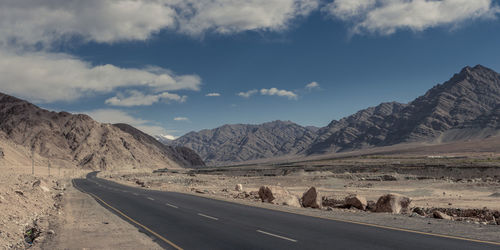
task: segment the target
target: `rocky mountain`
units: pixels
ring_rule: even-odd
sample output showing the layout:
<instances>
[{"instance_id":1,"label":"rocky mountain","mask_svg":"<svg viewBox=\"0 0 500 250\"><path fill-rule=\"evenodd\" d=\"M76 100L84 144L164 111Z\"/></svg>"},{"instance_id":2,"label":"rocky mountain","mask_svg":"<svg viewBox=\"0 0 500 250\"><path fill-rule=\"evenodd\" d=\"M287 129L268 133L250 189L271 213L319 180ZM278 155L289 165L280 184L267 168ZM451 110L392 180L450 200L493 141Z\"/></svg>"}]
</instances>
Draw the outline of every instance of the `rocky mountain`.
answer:
<instances>
[{"instance_id":1,"label":"rocky mountain","mask_svg":"<svg viewBox=\"0 0 500 250\"><path fill-rule=\"evenodd\" d=\"M446 82L435 86L424 94L407 104L391 102L368 108L340 120L334 120L324 128L303 127L293 123L279 121L257 125L226 125L215 129L189 133L172 142L175 145L181 145L191 148L210 164L235 162L286 155L299 154L307 155L346 151L379 146L385 146L408 142L449 142L472 139L479 139L498 134L500 130L500 74L481 65L466 67Z\"/></svg>"},{"instance_id":2,"label":"rocky mountain","mask_svg":"<svg viewBox=\"0 0 500 250\"><path fill-rule=\"evenodd\" d=\"M242 124L226 125L213 129L196 132L191 132L173 141L173 145L181 145L192 149L200 155L207 164L213 165L219 163L237 162L299 153L304 150L312 143L316 136L314 127L308 128L299 125L289 121L274 121L258 125Z\"/></svg>"},{"instance_id":3,"label":"rocky mountain","mask_svg":"<svg viewBox=\"0 0 500 250\"><path fill-rule=\"evenodd\" d=\"M408 104L390 103L384 103L376 107L363 110L339 121L333 121L326 127L319 130L317 138L306 151L309 154L316 154L356 149L367 147L392 145L405 142L431 141L439 138L448 141L458 140L478 136L485 136L496 133L492 127L498 128L497 122L500 100L500 75L494 71L478 64L474 67L466 67L446 82L435 86L424 94ZM484 128L490 128L485 134Z\"/></svg>"},{"instance_id":4,"label":"rocky mountain","mask_svg":"<svg viewBox=\"0 0 500 250\"><path fill-rule=\"evenodd\" d=\"M172 147L163 145L150 136L126 124L118 124L114 125L98 123L86 115L81 114L75 115L65 112L50 112L20 99L0 93L0 138L34 150L35 153L52 161L70 162L81 167L95 169L140 168L176 168L181 167L204 166L203 162L196 153L189 149L181 147Z\"/></svg>"}]
</instances>

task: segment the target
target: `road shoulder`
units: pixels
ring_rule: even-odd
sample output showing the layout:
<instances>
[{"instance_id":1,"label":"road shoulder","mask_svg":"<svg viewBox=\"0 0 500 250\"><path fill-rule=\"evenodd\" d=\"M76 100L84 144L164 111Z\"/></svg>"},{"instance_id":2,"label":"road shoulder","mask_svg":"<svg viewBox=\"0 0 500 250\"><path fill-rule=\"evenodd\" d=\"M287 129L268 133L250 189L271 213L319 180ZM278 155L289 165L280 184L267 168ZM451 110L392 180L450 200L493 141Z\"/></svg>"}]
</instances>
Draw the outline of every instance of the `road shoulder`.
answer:
<instances>
[{"instance_id":1,"label":"road shoulder","mask_svg":"<svg viewBox=\"0 0 500 250\"><path fill-rule=\"evenodd\" d=\"M56 229L53 237L42 244L39 249L163 249L145 234L140 232L137 228L122 219L106 209L98 203L90 196L77 190L72 185L67 189L65 197L62 202L63 211L51 221L51 227Z\"/></svg>"}]
</instances>

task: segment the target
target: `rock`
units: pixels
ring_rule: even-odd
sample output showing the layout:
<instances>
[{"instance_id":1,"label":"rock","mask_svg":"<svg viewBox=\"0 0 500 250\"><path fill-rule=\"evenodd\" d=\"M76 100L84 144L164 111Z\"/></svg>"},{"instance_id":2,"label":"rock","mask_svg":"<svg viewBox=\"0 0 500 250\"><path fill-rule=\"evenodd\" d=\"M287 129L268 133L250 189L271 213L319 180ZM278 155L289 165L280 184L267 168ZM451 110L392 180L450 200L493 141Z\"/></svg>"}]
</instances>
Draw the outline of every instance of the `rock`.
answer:
<instances>
[{"instance_id":1,"label":"rock","mask_svg":"<svg viewBox=\"0 0 500 250\"><path fill-rule=\"evenodd\" d=\"M322 197L322 206L325 207L343 208L344 208L345 204L344 205L344 200L337 199L333 197Z\"/></svg>"},{"instance_id":2,"label":"rock","mask_svg":"<svg viewBox=\"0 0 500 250\"><path fill-rule=\"evenodd\" d=\"M35 181L32 185L32 187L37 188L39 188L45 192L49 192L50 190L47 186L47 184L41 180L39 180Z\"/></svg>"},{"instance_id":3,"label":"rock","mask_svg":"<svg viewBox=\"0 0 500 250\"><path fill-rule=\"evenodd\" d=\"M321 201L320 201L318 193L315 187L311 187L310 189L303 194L301 201L302 201L302 205L303 207L320 208L321 206Z\"/></svg>"},{"instance_id":4,"label":"rock","mask_svg":"<svg viewBox=\"0 0 500 250\"><path fill-rule=\"evenodd\" d=\"M358 195L350 195L346 197L345 198L344 202L346 206L354 207L361 210L365 210L367 205L367 201L365 197Z\"/></svg>"},{"instance_id":5,"label":"rock","mask_svg":"<svg viewBox=\"0 0 500 250\"><path fill-rule=\"evenodd\" d=\"M14 192L19 195L24 196L24 193L22 191L18 190L14 191Z\"/></svg>"},{"instance_id":6,"label":"rock","mask_svg":"<svg viewBox=\"0 0 500 250\"><path fill-rule=\"evenodd\" d=\"M381 176L381 179L384 181L397 181L397 178L395 176L389 175L385 175Z\"/></svg>"},{"instance_id":7,"label":"rock","mask_svg":"<svg viewBox=\"0 0 500 250\"><path fill-rule=\"evenodd\" d=\"M203 190L195 189L195 192L200 194L204 194L208 193L204 191L206 190L201 191Z\"/></svg>"},{"instance_id":8,"label":"rock","mask_svg":"<svg viewBox=\"0 0 500 250\"><path fill-rule=\"evenodd\" d=\"M424 210L419 207L415 207L414 209L413 207L413 212L421 216L425 216L426 215Z\"/></svg>"},{"instance_id":9,"label":"rock","mask_svg":"<svg viewBox=\"0 0 500 250\"><path fill-rule=\"evenodd\" d=\"M387 194L382 196L378 199L378 200L376 204L375 212L385 212L397 214L402 213L406 213L408 212L408 208L411 202L411 199L407 197L397 194Z\"/></svg>"},{"instance_id":10,"label":"rock","mask_svg":"<svg viewBox=\"0 0 500 250\"><path fill-rule=\"evenodd\" d=\"M374 212L376 208L376 202L372 201L373 200L368 200L367 203L366 210L369 211Z\"/></svg>"},{"instance_id":11,"label":"rock","mask_svg":"<svg viewBox=\"0 0 500 250\"><path fill-rule=\"evenodd\" d=\"M235 187L235 191L239 191L239 192L243 191L243 187L242 184L237 184Z\"/></svg>"},{"instance_id":12,"label":"rock","mask_svg":"<svg viewBox=\"0 0 500 250\"><path fill-rule=\"evenodd\" d=\"M433 218L439 219L452 220L454 219L450 216L444 213L437 210L436 209L433 213Z\"/></svg>"},{"instance_id":13,"label":"rock","mask_svg":"<svg viewBox=\"0 0 500 250\"><path fill-rule=\"evenodd\" d=\"M285 188L278 186L261 186L258 193L260 198L262 202L266 202L275 204L286 205L296 207L301 207L299 201L297 197L289 193Z\"/></svg>"}]
</instances>

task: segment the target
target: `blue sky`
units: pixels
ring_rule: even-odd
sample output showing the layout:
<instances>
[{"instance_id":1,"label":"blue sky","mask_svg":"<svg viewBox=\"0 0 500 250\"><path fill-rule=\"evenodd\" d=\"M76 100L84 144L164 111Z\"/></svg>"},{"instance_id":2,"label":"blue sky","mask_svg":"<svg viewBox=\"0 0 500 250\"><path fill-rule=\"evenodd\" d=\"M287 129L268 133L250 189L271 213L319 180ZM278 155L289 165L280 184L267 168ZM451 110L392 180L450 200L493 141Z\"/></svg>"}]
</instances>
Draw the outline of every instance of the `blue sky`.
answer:
<instances>
[{"instance_id":1,"label":"blue sky","mask_svg":"<svg viewBox=\"0 0 500 250\"><path fill-rule=\"evenodd\" d=\"M132 2L130 12L117 13L117 6L100 6L107 18L85 14L84 8L102 5L101 1L88 1L88 6L69 5L60 7L71 14L70 19L46 17L46 25L24 20L21 29L11 30L5 23L14 23L18 17L12 15L0 25L1 64L7 67L0 75L6 76L0 82L0 91L24 98L48 109L87 113L102 122L127 122L149 133L179 136L190 131L216 127L228 123L261 123L274 120L290 120L302 125L326 126L332 119L339 119L364 108L388 101L409 102L436 84L444 82L466 65L481 64L500 72L500 26L497 2L484 0L473 1L453 0L436 1L374 0L327 1L305 0L269 1L243 1L252 12L234 16L241 1L223 0L217 6L174 5L172 0ZM13 1L9 7L35 14L54 6L21 6ZM138 16L124 27L120 14ZM71 21L90 22L84 26L72 25ZM71 23L55 28L49 23ZM237 93L252 92L247 98ZM285 12L273 11L265 12L273 7ZM190 14L183 13L181 8L188 8ZM120 4L129 0L110 2Z\"/></svg>"}]
</instances>

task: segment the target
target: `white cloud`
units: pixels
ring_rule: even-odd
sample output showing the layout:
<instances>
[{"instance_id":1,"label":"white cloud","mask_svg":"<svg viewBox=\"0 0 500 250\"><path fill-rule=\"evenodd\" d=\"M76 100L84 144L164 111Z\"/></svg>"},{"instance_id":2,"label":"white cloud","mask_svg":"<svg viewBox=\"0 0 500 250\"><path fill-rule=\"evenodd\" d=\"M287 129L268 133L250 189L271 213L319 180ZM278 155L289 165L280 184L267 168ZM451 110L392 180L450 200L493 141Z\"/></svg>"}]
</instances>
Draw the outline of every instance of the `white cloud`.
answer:
<instances>
[{"instance_id":1,"label":"white cloud","mask_svg":"<svg viewBox=\"0 0 500 250\"><path fill-rule=\"evenodd\" d=\"M205 95L208 97L219 97L220 95L220 93L209 93Z\"/></svg>"},{"instance_id":2,"label":"white cloud","mask_svg":"<svg viewBox=\"0 0 500 250\"><path fill-rule=\"evenodd\" d=\"M113 123L125 123L135 127L140 130L150 135L167 135L169 131L164 128L160 126L156 126L154 122L137 118L123 111L115 109L96 109L98 110L86 111L83 112L91 117L98 122L115 124Z\"/></svg>"},{"instance_id":3,"label":"white cloud","mask_svg":"<svg viewBox=\"0 0 500 250\"><path fill-rule=\"evenodd\" d=\"M63 53L47 53L43 52L29 53L20 53L10 52L0 49L0 90L21 97L37 102L74 101L84 96L99 93L109 93L119 88L144 87L154 92L181 90L199 90L201 82L200 76L195 75L177 75L166 69L151 67L142 69L132 68L121 68L109 64L94 66L87 62Z\"/></svg>"},{"instance_id":4,"label":"white cloud","mask_svg":"<svg viewBox=\"0 0 500 250\"><path fill-rule=\"evenodd\" d=\"M77 0L22 0L3 0L0 10L0 39L4 42L9 39L13 39L22 44L31 44L40 43L49 45L55 41L76 36L80 37L85 41L92 41L109 43L126 40L144 40L164 28L175 27L176 13L172 6L165 4L173 1L149 0L87 0L83 1Z\"/></svg>"},{"instance_id":5,"label":"white cloud","mask_svg":"<svg viewBox=\"0 0 500 250\"><path fill-rule=\"evenodd\" d=\"M314 81L310 83L305 86L305 88L310 90L311 89L319 88L320 85L316 82Z\"/></svg>"},{"instance_id":6,"label":"white cloud","mask_svg":"<svg viewBox=\"0 0 500 250\"><path fill-rule=\"evenodd\" d=\"M176 117L175 116L174 121L189 121L189 118L185 117Z\"/></svg>"},{"instance_id":7,"label":"white cloud","mask_svg":"<svg viewBox=\"0 0 500 250\"><path fill-rule=\"evenodd\" d=\"M377 33L385 35L391 34L401 29L407 29L415 31L422 31L429 28L441 26L450 26L455 27L465 21L483 18L496 18L496 14L500 12L500 8L490 0L383 0L336 0L322 8L335 18L352 23L352 32L356 34L364 32Z\"/></svg>"},{"instance_id":8,"label":"white cloud","mask_svg":"<svg viewBox=\"0 0 500 250\"><path fill-rule=\"evenodd\" d=\"M257 93L259 91L255 89L254 90L250 90L245 92L241 92L237 93L237 95L245 98L248 98L253 95Z\"/></svg>"},{"instance_id":9,"label":"white cloud","mask_svg":"<svg viewBox=\"0 0 500 250\"><path fill-rule=\"evenodd\" d=\"M169 140L174 140L178 137L172 135L164 134L160 134L159 136Z\"/></svg>"},{"instance_id":10,"label":"white cloud","mask_svg":"<svg viewBox=\"0 0 500 250\"><path fill-rule=\"evenodd\" d=\"M261 95L264 95L275 96L273 95L286 97L289 99L297 99L298 97L294 92L286 90L280 90L276 88L273 88L267 89L264 88L260 90Z\"/></svg>"},{"instance_id":11,"label":"white cloud","mask_svg":"<svg viewBox=\"0 0 500 250\"><path fill-rule=\"evenodd\" d=\"M305 16L319 7L319 0L214 0L210 1L188 0L184 0L178 5L180 10L178 15L179 29L182 32L193 35L197 35L210 30L221 34L233 33L250 30L263 30L278 31L286 29L292 20L298 17Z\"/></svg>"},{"instance_id":12,"label":"white cloud","mask_svg":"<svg viewBox=\"0 0 500 250\"><path fill-rule=\"evenodd\" d=\"M12 42L24 45L31 45L40 44L49 46L57 41L68 41L75 36L84 42L93 41L101 43L110 43L134 40L146 40L163 29L167 29L192 35L199 35L207 31L213 31L217 33L232 33L250 30L262 30L279 31L287 28L292 20L302 16L306 16L312 11L318 8L319 0L214 0L208 1L188 0L49 0L2 0L2 8L0 8L0 43Z\"/></svg>"},{"instance_id":13,"label":"white cloud","mask_svg":"<svg viewBox=\"0 0 500 250\"><path fill-rule=\"evenodd\" d=\"M168 102L170 101L174 101L182 103L186 101L187 96L181 96L177 94L166 92L158 93L160 94L146 95L139 91L133 90L128 91L129 96L124 96L123 94L119 94L106 100L105 103L110 105L117 106L123 106L127 107L134 106L147 106L151 105L160 101Z\"/></svg>"},{"instance_id":14,"label":"white cloud","mask_svg":"<svg viewBox=\"0 0 500 250\"><path fill-rule=\"evenodd\" d=\"M194 36L199 36L207 32L226 34L242 32L250 30L280 31L287 29L294 19L306 16L319 7L319 0L213 0L209 1L187 0L30 0L3 0L0 9L0 84L0 90L36 102L74 101L82 97L114 92L119 88L126 91L133 87L146 88L148 93L153 93L142 100L132 97L117 96L107 100L109 104L126 106L135 105L148 105L157 99L160 92L180 90L199 90L201 79L196 75L177 75L165 69L155 67L141 68L123 68L108 64L102 65L95 65L67 54L51 52L61 44L69 43L73 44L93 42L111 44L124 41L145 41L162 30L169 30Z\"/></svg>"}]
</instances>

